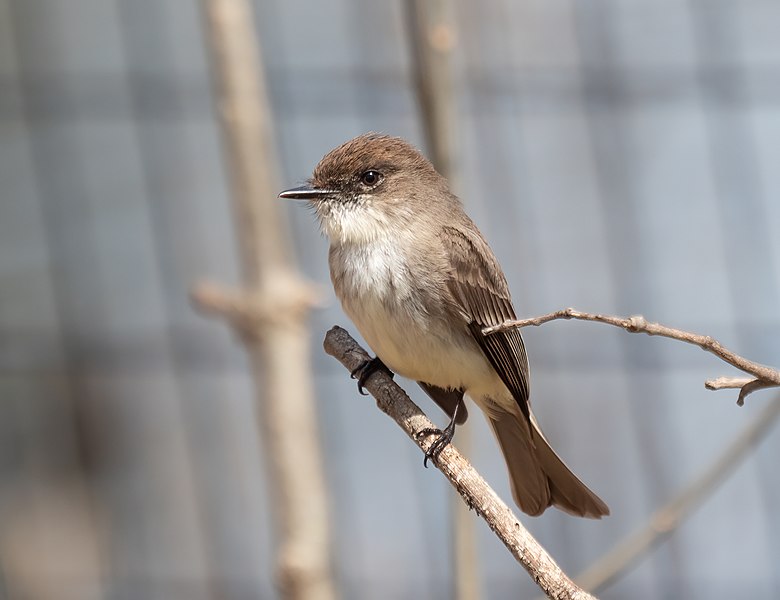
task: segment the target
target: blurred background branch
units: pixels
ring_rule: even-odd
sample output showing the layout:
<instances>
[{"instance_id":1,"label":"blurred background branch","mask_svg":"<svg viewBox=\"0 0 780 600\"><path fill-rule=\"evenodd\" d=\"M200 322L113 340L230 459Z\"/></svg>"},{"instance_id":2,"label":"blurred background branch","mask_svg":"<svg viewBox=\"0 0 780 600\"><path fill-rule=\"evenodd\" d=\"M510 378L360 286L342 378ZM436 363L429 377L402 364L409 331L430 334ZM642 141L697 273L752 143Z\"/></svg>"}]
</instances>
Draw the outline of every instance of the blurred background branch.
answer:
<instances>
[{"instance_id":1,"label":"blurred background branch","mask_svg":"<svg viewBox=\"0 0 780 600\"><path fill-rule=\"evenodd\" d=\"M330 570L331 543L324 474L308 349L307 309L317 300L313 288L298 276L291 261L286 224L276 200L278 189L276 154L260 50L254 31L251 4L246 0L204 0L207 31L211 43L213 71L234 201L233 206L246 288L239 293L201 284L194 289L193 297L198 306L226 317L243 340L250 357L257 393L262 438L269 468L277 541L277 581L282 597L291 600L334 600L336 596Z\"/></svg>"},{"instance_id":2,"label":"blurred background branch","mask_svg":"<svg viewBox=\"0 0 780 600\"><path fill-rule=\"evenodd\" d=\"M780 397L776 396L730 444L726 446L711 464L707 466L697 475L669 502L654 512L646 524L617 544L614 548L583 571L575 580L583 589L598 593L623 576L645 556L675 532L687 517L713 495L718 488L750 454L756 446L772 429L780 413Z\"/></svg>"}]
</instances>

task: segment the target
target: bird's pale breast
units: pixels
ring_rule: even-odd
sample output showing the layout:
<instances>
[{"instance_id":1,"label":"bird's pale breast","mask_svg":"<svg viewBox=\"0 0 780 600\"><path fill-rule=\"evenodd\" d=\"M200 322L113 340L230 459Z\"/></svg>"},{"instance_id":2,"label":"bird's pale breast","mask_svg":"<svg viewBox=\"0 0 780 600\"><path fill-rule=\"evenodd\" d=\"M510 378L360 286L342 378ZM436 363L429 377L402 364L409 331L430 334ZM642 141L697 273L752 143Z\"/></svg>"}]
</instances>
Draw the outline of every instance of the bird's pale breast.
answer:
<instances>
[{"instance_id":1,"label":"bird's pale breast","mask_svg":"<svg viewBox=\"0 0 780 600\"><path fill-rule=\"evenodd\" d=\"M345 244L331 248L330 265L334 288L346 313L355 324L370 347L391 370L405 377L443 387L462 387L469 390L496 386L497 376L467 331L465 322L453 324L443 307L432 307L433 298L426 296L425 286L420 285L419 277L433 277L432 273L414 273L409 270L410 261L402 253L396 240L389 238L362 244Z\"/></svg>"}]
</instances>

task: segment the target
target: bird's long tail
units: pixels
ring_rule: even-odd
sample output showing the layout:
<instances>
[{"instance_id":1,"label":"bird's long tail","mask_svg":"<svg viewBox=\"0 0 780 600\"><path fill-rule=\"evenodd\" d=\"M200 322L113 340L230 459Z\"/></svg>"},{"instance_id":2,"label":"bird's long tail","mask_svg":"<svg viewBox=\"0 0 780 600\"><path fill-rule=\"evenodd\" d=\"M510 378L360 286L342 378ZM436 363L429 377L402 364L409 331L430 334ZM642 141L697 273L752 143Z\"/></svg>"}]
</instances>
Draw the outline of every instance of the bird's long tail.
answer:
<instances>
[{"instance_id":1,"label":"bird's long tail","mask_svg":"<svg viewBox=\"0 0 780 600\"><path fill-rule=\"evenodd\" d=\"M521 415L503 411L491 413L488 419L496 435L508 468L513 496L518 506L526 513L533 516L541 515L548 506L554 506L573 515L591 518L600 518L609 514L609 509L606 504L572 473L549 445L532 413L530 421Z\"/></svg>"}]
</instances>

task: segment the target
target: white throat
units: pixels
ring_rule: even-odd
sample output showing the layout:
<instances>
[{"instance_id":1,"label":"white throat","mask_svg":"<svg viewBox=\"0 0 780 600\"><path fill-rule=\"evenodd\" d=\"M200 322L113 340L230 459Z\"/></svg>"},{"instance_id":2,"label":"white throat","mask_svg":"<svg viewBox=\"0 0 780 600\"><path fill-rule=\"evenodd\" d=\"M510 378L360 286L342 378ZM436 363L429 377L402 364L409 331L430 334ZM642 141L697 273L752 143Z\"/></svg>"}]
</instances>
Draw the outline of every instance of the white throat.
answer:
<instances>
[{"instance_id":1,"label":"white throat","mask_svg":"<svg viewBox=\"0 0 780 600\"><path fill-rule=\"evenodd\" d=\"M391 225L391 219L386 212L376 207L370 197L364 196L358 196L355 200L348 202L342 202L330 201L315 205L315 209L319 218L322 229L333 244L359 244L373 241L392 234Z\"/></svg>"}]
</instances>

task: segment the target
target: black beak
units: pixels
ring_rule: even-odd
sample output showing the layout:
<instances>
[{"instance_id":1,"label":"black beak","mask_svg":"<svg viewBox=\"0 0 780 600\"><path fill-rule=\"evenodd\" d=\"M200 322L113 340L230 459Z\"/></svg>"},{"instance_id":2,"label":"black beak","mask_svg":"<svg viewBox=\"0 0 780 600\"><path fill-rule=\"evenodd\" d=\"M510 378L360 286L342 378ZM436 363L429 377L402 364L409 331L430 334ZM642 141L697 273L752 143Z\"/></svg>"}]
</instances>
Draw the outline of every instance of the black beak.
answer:
<instances>
[{"instance_id":1,"label":"black beak","mask_svg":"<svg viewBox=\"0 0 780 600\"><path fill-rule=\"evenodd\" d=\"M304 185L302 186L286 190L279 193L278 197L285 199L308 200L314 200L321 199L335 193L331 190L315 188L309 185Z\"/></svg>"}]
</instances>

